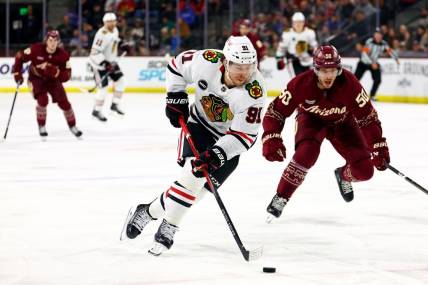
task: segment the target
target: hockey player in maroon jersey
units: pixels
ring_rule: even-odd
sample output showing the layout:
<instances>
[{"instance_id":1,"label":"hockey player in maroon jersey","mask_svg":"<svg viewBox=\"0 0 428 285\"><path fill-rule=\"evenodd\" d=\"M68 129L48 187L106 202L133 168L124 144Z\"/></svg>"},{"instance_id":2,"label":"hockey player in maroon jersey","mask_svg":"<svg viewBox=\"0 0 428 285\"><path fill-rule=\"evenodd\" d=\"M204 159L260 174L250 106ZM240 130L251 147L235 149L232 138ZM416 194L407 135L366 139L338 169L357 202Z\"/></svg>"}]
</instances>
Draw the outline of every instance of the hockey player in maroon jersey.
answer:
<instances>
[{"instance_id":1,"label":"hockey player in maroon jersey","mask_svg":"<svg viewBox=\"0 0 428 285\"><path fill-rule=\"evenodd\" d=\"M319 155L321 145L324 139L328 139L336 150L346 161L345 166L335 169L335 176L339 186L340 192L345 201L350 202L354 196L351 182L368 181L373 175L375 166L378 170L385 170L390 160L388 147L385 139L382 135L382 128L376 111L371 104L370 98L353 74L341 68L341 58L334 46L324 45L315 50L313 58L314 69L304 72L290 81L284 91L276 98L270 104L263 120L263 156L270 161L283 161L286 156L286 152L281 135L285 121L297 108L295 142L295 152L290 162L283 172L277 188L277 192L268 206L269 219L280 216L284 207L294 192L301 184L310 168L314 165Z\"/></svg>"},{"instance_id":2,"label":"hockey player in maroon jersey","mask_svg":"<svg viewBox=\"0 0 428 285\"><path fill-rule=\"evenodd\" d=\"M45 138L48 134L45 126L46 122L48 99L48 93L50 94L53 102L57 104L63 110L66 120L71 132L77 137L81 137L82 133L76 126L76 119L71 105L62 84L70 79L71 75L71 69L68 52L59 46L60 42L59 31L52 30L47 33L43 42L34 44L23 51L19 51L15 57L15 62L12 69L15 81L20 85L24 82L22 73L23 67L23 63L30 61L28 83L34 97L37 102L36 111L40 137Z\"/></svg>"},{"instance_id":3,"label":"hockey player in maroon jersey","mask_svg":"<svg viewBox=\"0 0 428 285\"><path fill-rule=\"evenodd\" d=\"M266 55L266 49L262 42L261 41L258 35L252 32L251 31L251 27L252 25L250 20L248 19L243 19L239 26L239 31L233 32L232 35L235 36L244 36L248 37L256 51L257 55L258 63L259 63L263 60Z\"/></svg>"}]
</instances>

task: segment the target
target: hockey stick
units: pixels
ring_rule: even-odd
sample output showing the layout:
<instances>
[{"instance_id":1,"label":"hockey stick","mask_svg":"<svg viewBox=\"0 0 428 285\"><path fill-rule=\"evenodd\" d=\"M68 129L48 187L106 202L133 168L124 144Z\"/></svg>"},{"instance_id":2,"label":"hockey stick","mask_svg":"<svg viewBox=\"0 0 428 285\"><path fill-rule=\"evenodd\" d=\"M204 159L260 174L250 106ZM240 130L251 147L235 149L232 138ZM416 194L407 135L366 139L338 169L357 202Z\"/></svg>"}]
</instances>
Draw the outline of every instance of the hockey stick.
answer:
<instances>
[{"instance_id":1,"label":"hockey stick","mask_svg":"<svg viewBox=\"0 0 428 285\"><path fill-rule=\"evenodd\" d=\"M231 232L245 260L248 261L257 259L261 256L263 252L263 248L259 248L251 251L247 250L244 246L232 221L218 192L215 188L209 174L206 170L202 170L205 177L209 187L215 198L228 225ZM197 151L190 133L184 120L181 116L179 119L179 123L183 131L193 153L196 158L199 158L199 153Z\"/></svg>"},{"instance_id":2,"label":"hockey stick","mask_svg":"<svg viewBox=\"0 0 428 285\"><path fill-rule=\"evenodd\" d=\"M10 123L12 115L14 108L15 103L17 96L20 84L17 84L16 90L15 92L13 101L12 106L11 108L9 117L5 132L4 136L4 140L6 139Z\"/></svg>"},{"instance_id":3,"label":"hockey stick","mask_svg":"<svg viewBox=\"0 0 428 285\"><path fill-rule=\"evenodd\" d=\"M420 190L426 194L428 194L428 190L423 187L401 172L389 164L387 164L388 169L389 169L399 176L401 177Z\"/></svg>"},{"instance_id":4,"label":"hockey stick","mask_svg":"<svg viewBox=\"0 0 428 285\"><path fill-rule=\"evenodd\" d=\"M99 86L99 84L95 79L95 86L89 89L81 88L83 87L78 87L78 89L85 93L91 93L95 91ZM104 80L112 73L108 72L106 74L101 77L99 81L100 83L104 81ZM116 63L118 63L127 53L127 51L124 51L119 57Z\"/></svg>"}]
</instances>

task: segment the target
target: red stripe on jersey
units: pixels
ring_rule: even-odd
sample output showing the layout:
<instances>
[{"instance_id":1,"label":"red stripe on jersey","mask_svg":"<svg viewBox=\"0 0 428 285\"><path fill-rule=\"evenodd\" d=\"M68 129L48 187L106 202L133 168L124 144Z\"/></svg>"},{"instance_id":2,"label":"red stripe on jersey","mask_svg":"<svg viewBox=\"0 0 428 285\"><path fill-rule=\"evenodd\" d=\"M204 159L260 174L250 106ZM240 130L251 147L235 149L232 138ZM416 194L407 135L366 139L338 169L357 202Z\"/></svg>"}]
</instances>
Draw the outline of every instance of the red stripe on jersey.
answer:
<instances>
[{"instance_id":1,"label":"red stripe on jersey","mask_svg":"<svg viewBox=\"0 0 428 285\"><path fill-rule=\"evenodd\" d=\"M247 140L252 144L255 141L252 139L246 134L242 132L234 131L229 131L225 134L234 134L238 135L243 138Z\"/></svg>"},{"instance_id":2,"label":"red stripe on jersey","mask_svg":"<svg viewBox=\"0 0 428 285\"><path fill-rule=\"evenodd\" d=\"M185 198L190 199L188 200L194 201L196 198L193 196L178 189L173 187L172 185L170 188L171 191L176 193L180 195Z\"/></svg>"},{"instance_id":3,"label":"red stripe on jersey","mask_svg":"<svg viewBox=\"0 0 428 285\"><path fill-rule=\"evenodd\" d=\"M177 67L175 63L175 59L173 58L171 62L172 64L175 68L176 70L177 68Z\"/></svg>"}]
</instances>

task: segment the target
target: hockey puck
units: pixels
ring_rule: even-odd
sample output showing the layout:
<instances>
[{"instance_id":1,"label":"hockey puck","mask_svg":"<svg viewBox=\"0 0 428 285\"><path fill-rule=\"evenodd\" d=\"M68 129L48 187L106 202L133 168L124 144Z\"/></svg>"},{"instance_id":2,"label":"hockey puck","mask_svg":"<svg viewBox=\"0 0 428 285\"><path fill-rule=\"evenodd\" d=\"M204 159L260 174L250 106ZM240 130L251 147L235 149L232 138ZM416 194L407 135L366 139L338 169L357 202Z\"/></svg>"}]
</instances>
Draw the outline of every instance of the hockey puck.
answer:
<instances>
[{"instance_id":1,"label":"hockey puck","mask_svg":"<svg viewBox=\"0 0 428 285\"><path fill-rule=\"evenodd\" d=\"M263 267L263 272L266 273L274 273L276 272L276 268L274 267Z\"/></svg>"}]
</instances>

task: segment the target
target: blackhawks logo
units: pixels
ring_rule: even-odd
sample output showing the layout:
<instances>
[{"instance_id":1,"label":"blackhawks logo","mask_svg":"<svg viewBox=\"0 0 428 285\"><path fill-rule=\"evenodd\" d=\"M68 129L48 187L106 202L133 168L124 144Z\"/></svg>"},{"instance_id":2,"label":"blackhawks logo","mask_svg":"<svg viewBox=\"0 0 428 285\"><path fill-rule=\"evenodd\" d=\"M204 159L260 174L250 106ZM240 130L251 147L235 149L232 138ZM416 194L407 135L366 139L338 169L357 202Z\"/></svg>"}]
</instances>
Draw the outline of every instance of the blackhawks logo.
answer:
<instances>
[{"instance_id":1,"label":"blackhawks logo","mask_svg":"<svg viewBox=\"0 0 428 285\"><path fill-rule=\"evenodd\" d=\"M263 91L258 81L256 80L255 80L251 83L247 83L245 86L245 88L248 92L250 96L256 99L263 96Z\"/></svg>"},{"instance_id":2,"label":"blackhawks logo","mask_svg":"<svg viewBox=\"0 0 428 285\"><path fill-rule=\"evenodd\" d=\"M200 101L206 115L211 122L225 122L233 119L233 114L230 110L228 104L227 104L221 99L217 97L212 94L209 94L209 96L203 96L201 100Z\"/></svg>"},{"instance_id":3,"label":"blackhawks logo","mask_svg":"<svg viewBox=\"0 0 428 285\"><path fill-rule=\"evenodd\" d=\"M224 55L220 52L213 50L206 50L203 54L204 59L213 63L217 63L222 57Z\"/></svg>"}]
</instances>

